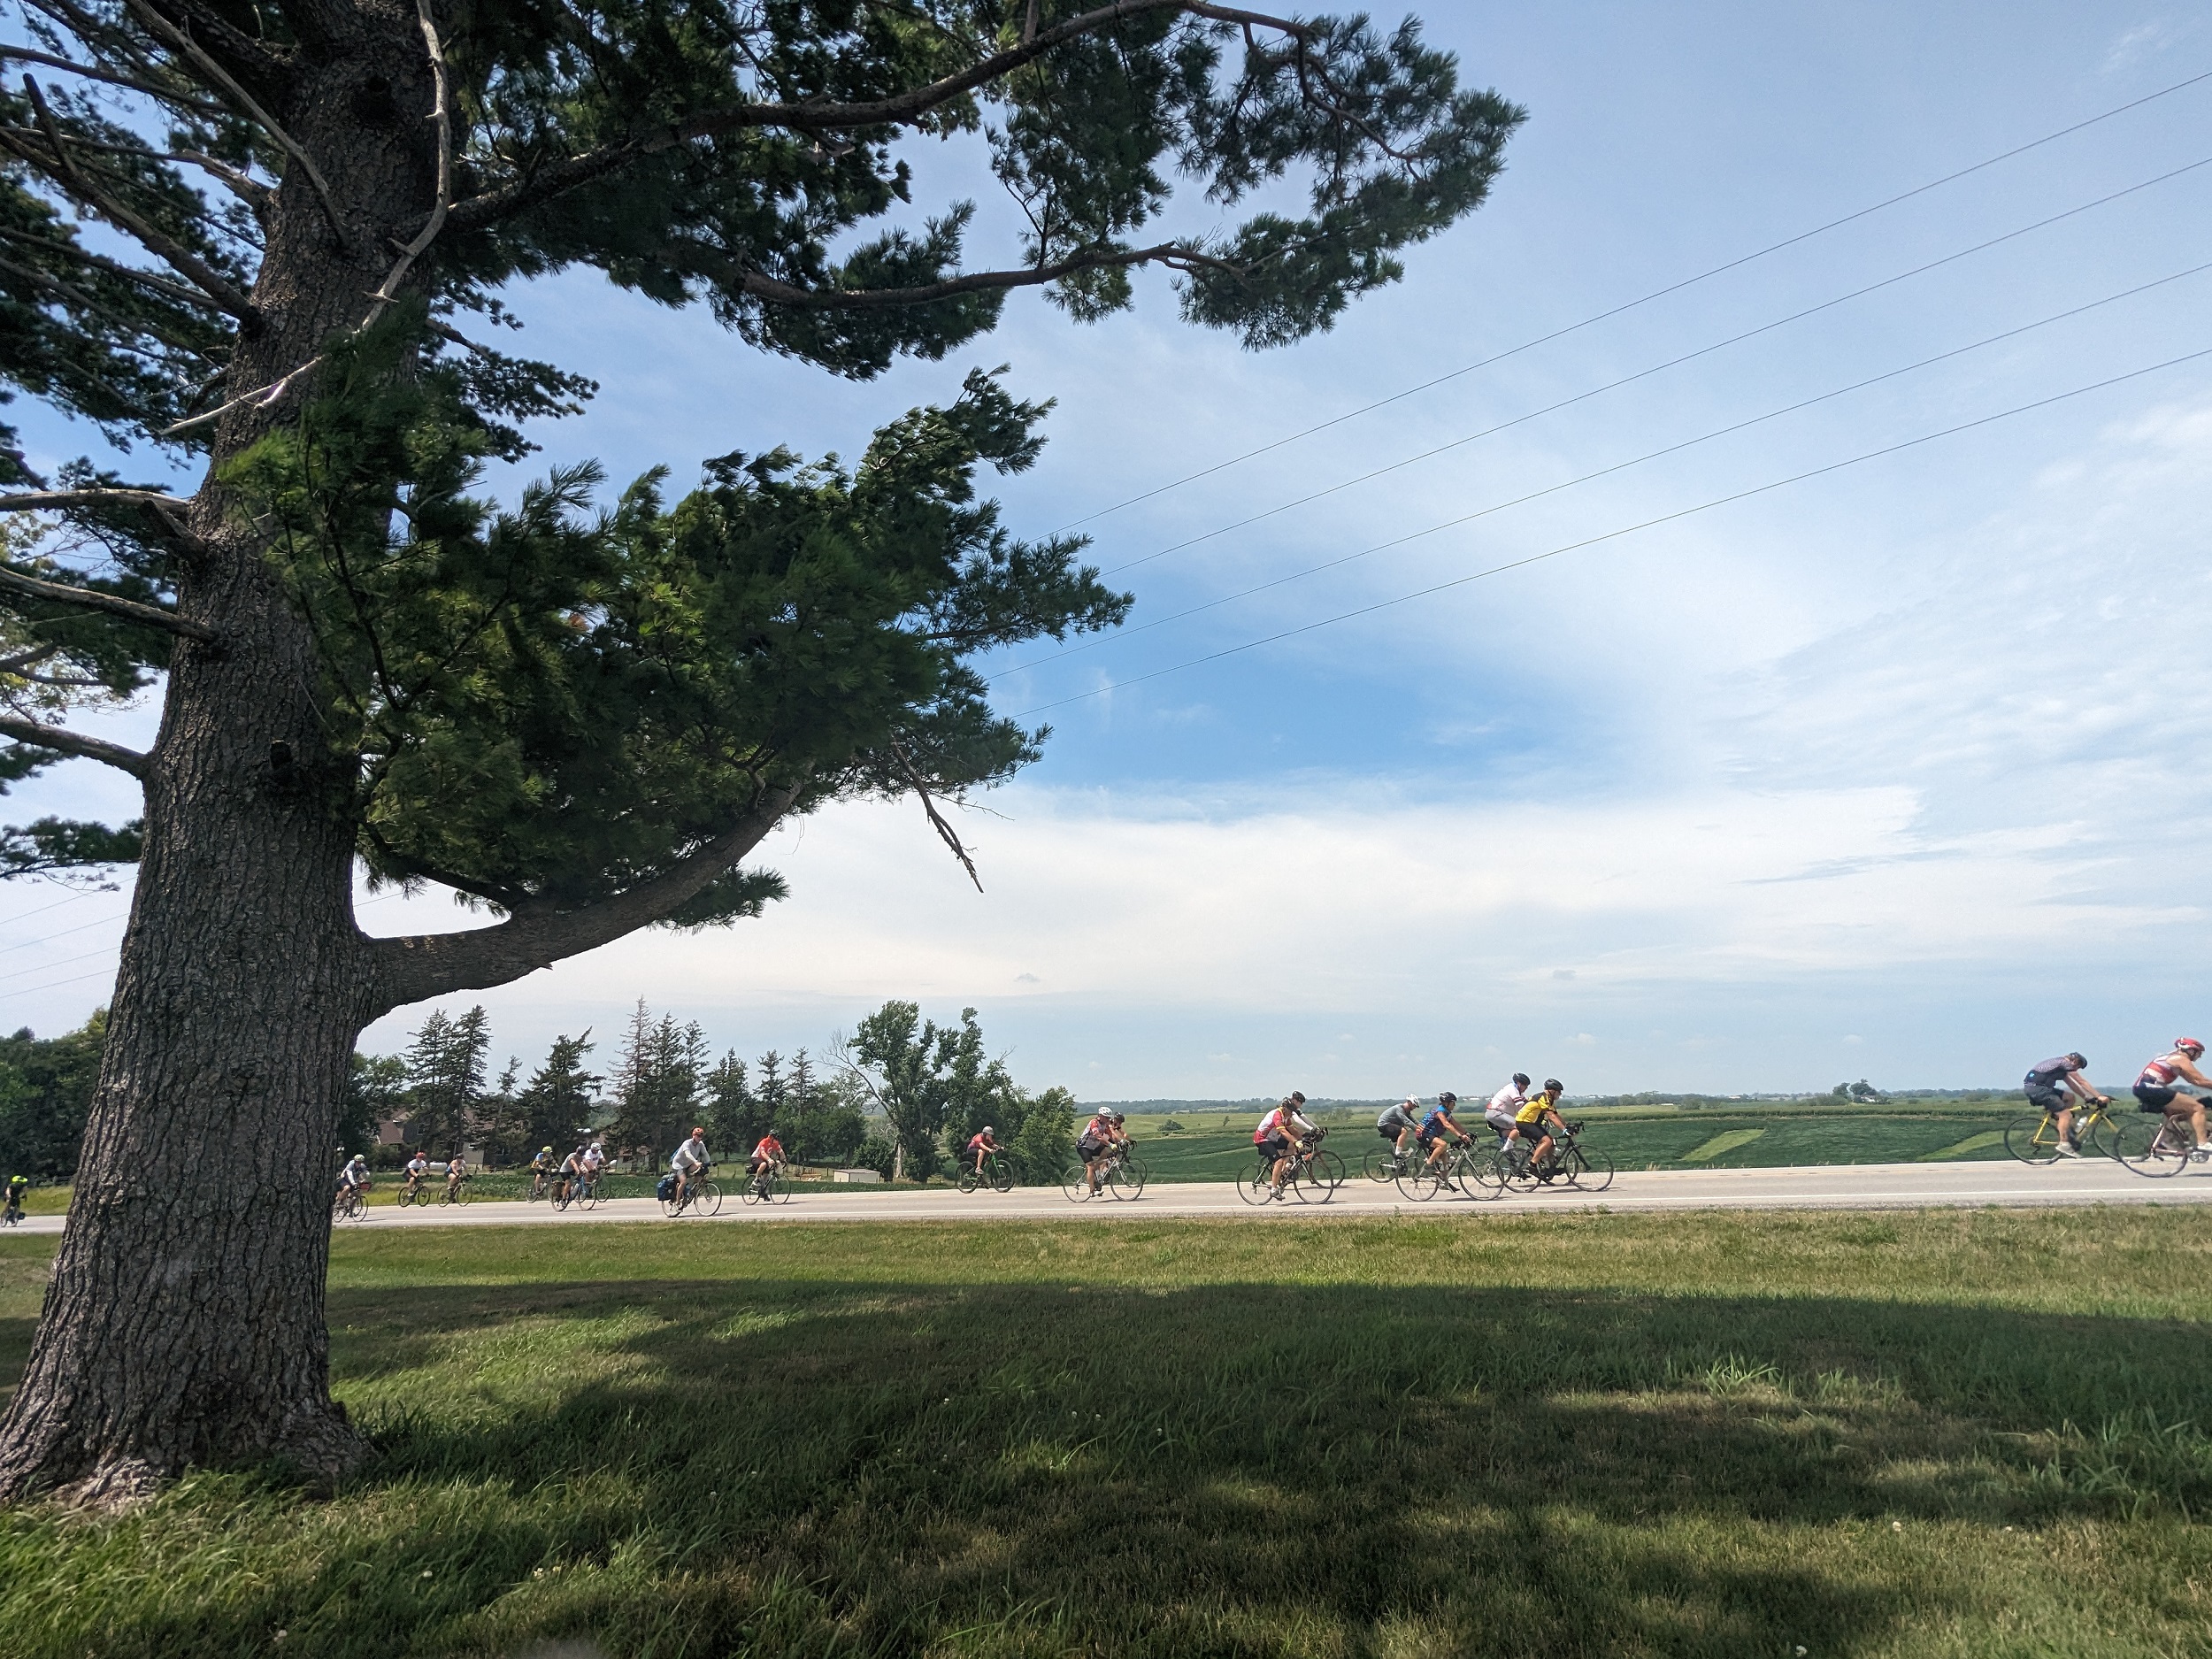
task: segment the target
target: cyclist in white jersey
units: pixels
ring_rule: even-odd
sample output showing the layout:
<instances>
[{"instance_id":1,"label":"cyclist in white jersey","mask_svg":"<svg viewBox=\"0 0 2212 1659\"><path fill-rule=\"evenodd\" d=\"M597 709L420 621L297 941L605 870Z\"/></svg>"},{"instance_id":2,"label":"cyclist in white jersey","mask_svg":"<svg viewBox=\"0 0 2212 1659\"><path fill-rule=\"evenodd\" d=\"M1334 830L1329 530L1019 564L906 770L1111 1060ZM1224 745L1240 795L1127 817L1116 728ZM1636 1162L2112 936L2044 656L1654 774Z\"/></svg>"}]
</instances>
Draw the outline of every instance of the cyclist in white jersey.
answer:
<instances>
[{"instance_id":1,"label":"cyclist in white jersey","mask_svg":"<svg viewBox=\"0 0 2212 1659\"><path fill-rule=\"evenodd\" d=\"M2212 1081L2196 1064L2204 1056L2205 1046L2200 1040L2186 1037L2177 1040L2173 1048L2146 1064L2132 1087L2141 1110L2162 1112L2170 1126L2186 1125L2193 1139L2192 1161L2212 1161L2212 1144L2207 1141L2206 1098L2181 1093L2176 1085L2184 1081L2200 1087L2212 1087Z\"/></svg>"},{"instance_id":2,"label":"cyclist in white jersey","mask_svg":"<svg viewBox=\"0 0 2212 1659\"><path fill-rule=\"evenodd\" d=\"M703 1141L704 1126L695 1125L688 1139L679 1147L672 1156L670 1167L678 1178L676 1195L680 1209L692 1180L703 1175L708 1164L707 1152Z\"/></svg>"},{"instance_id":3,"label":"cyclist in white jersey","mask_svg":"<svg viewBox=\"0 0 2212 1659\"><path fill-rule=\"evenodd\" d=\"M1516 1115L1527 1102L1531 1080L1528 1075L1516 1072L1508 1084L1494 1094L1485 1110L1485 1120L1501 1137L1504 1145L1510 1146L1517 1137L1518 1128Z\"/></svg>"}]
</instances>

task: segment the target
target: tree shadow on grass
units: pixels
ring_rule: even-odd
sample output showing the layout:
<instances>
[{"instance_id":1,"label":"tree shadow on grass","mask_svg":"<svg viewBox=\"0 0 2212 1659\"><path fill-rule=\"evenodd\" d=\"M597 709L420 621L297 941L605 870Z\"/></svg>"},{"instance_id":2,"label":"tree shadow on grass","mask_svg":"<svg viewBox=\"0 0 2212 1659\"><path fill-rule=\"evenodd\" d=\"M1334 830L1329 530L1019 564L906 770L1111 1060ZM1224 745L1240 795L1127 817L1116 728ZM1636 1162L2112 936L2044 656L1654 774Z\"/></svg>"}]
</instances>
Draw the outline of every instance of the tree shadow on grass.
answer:
<instances>
[{"instance_id":1,"label":"tree shadow on grass","mask_svg":"<svg viewBox=\"0 0 2212 1659\"><path fill-rule=\"evenodd\" d=\"M244 1569L216 1589L111 1594L96 1624L52 1625L51 1650L120 1654L256 1651L280 1627L289 1653L517 1652L544 1638L590 1636L611 1654L1710 1655L1877 1652L1935 1624L2024 1617L2003 1531L2114 1514L2118 1489L2052 1477L2058 1425L2185 1417L2198 1396L2205 1339L2191 1325L1816 1299L1708 1299L1486 1289L1223 1286L1176 1291L659 1281L649 1285L333 1294L334 1360L342 1391L380 1441L380 1459L312 1521L244 1480L205 1493ZM2172 1506L2212 1502L2212 1461L2185 1453L2146 1478ZM141 1519L142 1551L188 1520L189 1492Z\"/></svg>"}]
</instances>

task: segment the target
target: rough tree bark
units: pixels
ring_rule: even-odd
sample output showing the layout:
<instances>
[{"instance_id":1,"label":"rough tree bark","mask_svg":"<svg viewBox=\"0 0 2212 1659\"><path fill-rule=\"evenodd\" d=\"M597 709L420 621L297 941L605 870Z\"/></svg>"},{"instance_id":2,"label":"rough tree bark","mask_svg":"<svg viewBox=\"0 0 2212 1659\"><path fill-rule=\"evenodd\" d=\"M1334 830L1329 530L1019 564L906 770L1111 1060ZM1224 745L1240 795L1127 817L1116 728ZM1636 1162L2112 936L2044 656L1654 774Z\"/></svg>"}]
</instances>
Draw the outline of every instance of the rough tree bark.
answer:
<instances>
[{"instance_id":1,"label":"rough tree bark","mask_svg":"<svg viewBox=\"0 0 2212 1659\"><path fill-rule=\"evenodd\" d=\"M336 1105L357 1033L377 1013L377 955L351 919L352 827L319 718L319 673L311 638L263 549L211 483L194 500L189 526L204 546L180 584L181 614L219 632L222 643L180 642L145 779L145 844L70 1216L27 1369L0 1434L0 1498L57 1487L93 1502L124 1500L188 1463L281 1455L325 1477L344 1470L357 1443L328 1392L323 1302ZM298 168L286 180L253 297L262 321L242 331L230 387L268 384L313 357L332 331L355 325L393 258L388 239L420 223L435 191L431 77L412 6L373 1L316 12L332 39L311 45L275 111L355 216L342 243ZM224 416L213 450L215 468L257 439L275 415L247 405Z\"/></svg>"}]
</instances>

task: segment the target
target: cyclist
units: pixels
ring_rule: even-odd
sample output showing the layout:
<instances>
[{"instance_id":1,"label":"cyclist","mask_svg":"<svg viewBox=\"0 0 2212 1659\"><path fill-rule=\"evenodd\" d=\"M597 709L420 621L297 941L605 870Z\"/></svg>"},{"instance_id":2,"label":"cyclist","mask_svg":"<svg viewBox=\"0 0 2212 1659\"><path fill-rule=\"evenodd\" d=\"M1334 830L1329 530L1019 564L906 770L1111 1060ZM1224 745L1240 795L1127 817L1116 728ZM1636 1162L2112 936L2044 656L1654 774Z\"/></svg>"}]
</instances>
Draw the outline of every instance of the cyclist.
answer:
<instances>
[{"instance_id":1,"label":"cyclist","mask_svg":"<svg viewBox=\"0 0 2212 1659\"><path fill-rule=\"evenodd\" d=\"M0 1212L8 1226L17 1225L24 1218L26 1196L30 1184L27 1177L17 1173L9 1179L5 1194L4 1210Z\"/></svg>"},{"instance_id":2,"label":"cyclist","mask_svg":"<svg viewBox=\"0 0 2212 1659\"><path fill-rule=\"evenodd\" d=\"M2028 1103L2055 1118L2059 1133L2058 1153L2066 1156L2080 1156L2078 1140L2072 1128L2072 1096L2085 1103L2110 1104L2109 1101L2088 1085L2082 1075L2087 1061L2080 1052L2071 1052L2040 1062L2027 1072L2023 1082Z\"/></svg>"},{"instance_id":3,"label":"cyclist","mask_svg":"<svg viewBox=\"0 0 2212 1659\"><path fill-rule=\"evenodd\" d=\"M1301 1110L1307 1101L1302 1092L1294 1091L1261 1119L1254 1133L1254 1144L1258 1152L1271 1159L1271 1180L1274 1193L1279 1196L1296 1153L1296 1142L1313 1133L1317 1126L1302 1116Z\"/></svg>"},{"instance_id":4,"label":"cyclist","mask_svg":"<svg viewBox=\"0 0 2212 1659\"><path fill-rule=\"evenodd\" d=\"M586 1146L580 1142L559 1165L554 1186L554 1202L565 1202L572 1197L578 1185L588 1179L586 1171Z\"/></svg>"},{"instance_id":5,"label":"cyclist","mask_svg":"<svg viewBox=\"0 0 2212 1659\"><path fill-rule=\"evenodd\" d=\"M757 1180L764 1171L772 1171L780 1173L787 1162L784 1147L772 1131L764 1134L753 1150L748 1164L749 1176Z\"/></svg>"},{"instance_id":6,"label":"cyclist","mask_svg":"<svg viewBox=\"0 0 2212 1659\"><path fill-rule=\"evenodd\" d=\"M467 1175L467 1165L464 1156L458 1153L447 1163L445 1171L447 1184L447 1195L449 1202L457 1198L461 1184Z\"/></svg>"},{"instance_id":7,"label":"cyclist","mask_svg":"<svg viewBox=\"0 0 2212 1659\"><path fill-rule=\"evenodd\" d=\"M589 1144L586 1150L583 1162L583 1185L587 1193L595 1190L595 1184L605 1166L606 1156L601 1142L595 1141Z\"/></svg>"},{"instance_id":8,"label":"cyclist","mask_svg":"<svg viewBox=\"0 0 2212 1659\"><path fill-rule=\"evenodd\" d=\"M2176 1040L2173 1048L2146 1064L2132 1087L2141 1110L2163 1112L2168 1128L2177 1133L2185 1124L2192 1133L2192 1161L2203 1162L2212 1158L2212 1147L2207 1146L2205 1099L2178 1093L2175 1083L2184 1080L2200 1087L2212 1087L2212 1078L2208 1078L2196 1064L2203 1056L2205 1045L2198 1039L2185 1037Z\"/></svg>"},{"instance_id":9,"label":"cyclist","mask_svg":"<svg viewBox=\"0 0 2212 1659\"><path fill-rule=\"evenodd\" d=\"M422 1151L419 1148L404 1166L405 1182L405 1195L411 1199L418 1194L422 1181L428 1173L430 1166Z\"/></svg>"},{"instance_id":10,"label":"cyclist","mask_svg":"<svg viewBox=\"0 0 2212 1659\"><path fill-rule=\"evenodd\" d=\"M542 1197L557 1169L553 1146L548 1144L532 1161L530 1166L533 1175L532 1199Z\"/></svg>"},{"instance_id":11,"label":"cyclist","mask_svg":"<svg viewBox=\"0 0 2212 1659\"><path fill-rule=\"evenodd\" d=\"M689 1137L677 1148L671 1160L670 1168L677 1176L676 1200L680 1210L691 1183L695 1179L703 1179L709 1165L707 1151L703 1140L704 1127L694 1125Z\"/></svg>"},{"instance_id":12,"label":"cyclist","mask_svg":"<svg viewBox=\"0 0 2212 1659\"><path fill-rule=\"evenodd\" d=\"M1409 1139L1418 1133L1417 1102L1415 1096L1408 1096L1403 1102L1386 1108L1376 1119L1379 1136L1393 1142L1394 1157L1402 1164Z\"/></svg>"},{"instance_id":13,"label":"cyclist","mask_svg":"<svg viewBox=\"0 0 2212 1659\"><path fill-rule=\"evenodd\" d=\"M1515 1072L1508 1084L1494 1093L1485 1108L1485 1121L1500 1136L1503 1148L1510 1149L1519 1135L1516 1114L1527 1102L1531 1080L1528 1074Z\"/></svg>"},{"instance_id":14,"label":"cyclist","mask_svg":"<svg viewBox=\"0 0 2212 1659\"><path fill-rule=\"evenodd\" d=\"M1436 1105L1429 1110L1423 1120L1417 1139L1426 1157L1426 1164L1432 1169L1440 1167L1448 1154L1453 1142L1466 1143L1471 1139L1456 1122L1453 1112L1458 1099L1452 1091L1445 1091L1439 1095Z\"/></svg>"},{"instance_id":15,"label":"cyclist","mask_svg":"<svg viewBox=\"0 0 2212 1659\"><path fill-rule=\"evenodd\" d=\"M991 1155L1002 1150L1001 1145L995 1139L994 1127L987 1125L967 1142L967 1151L972 1160L973 1171L979 1179L982 1175L986 1160Z\"/></svg>"},{"instance_id":16,"label":"cyclist","mask_svg":"<svg viewBox=\"0 0 2212 1659\"><path fill-rule=\"evenodd\" d=\"M1099 1190L1102 1176L1102 1165L1110 1157L1118 1142L1118 1115L1110 1108L1101 1107L1087 1122L1079 1133L1076 1145L1077 1154L1084 1165L1091 1193L1095 1195Z\"/></svg>"},{"instance_id":17,"label":"cyclist","mask_svg":"<svg viewBox=\"0 0 2212 1659\"><path fill-rule=\"evenodd\" d=\"M1566 1134L1566 1125L1555 1109L1564 1087L1557 1079L1547 1079L1542 1089L1516 1110L1516 1125L1522 1141L1538 1137L1526 1168L1536 1171L1554 1145L1554 1133Z\"/></svg>"},{"instance_id":18,"label":"cyclist","mask_svg":"<svg viewBox=\"0 0 2212 1659\"><path fill-rule=\"evenodd\" d=\"M357 1194L365 1201L370 1185L370 1171L365 1156L357 1153L350 1156L338 1179L338 1197L342 1198L349 1192Z\"/></svg>"}]
</instances>

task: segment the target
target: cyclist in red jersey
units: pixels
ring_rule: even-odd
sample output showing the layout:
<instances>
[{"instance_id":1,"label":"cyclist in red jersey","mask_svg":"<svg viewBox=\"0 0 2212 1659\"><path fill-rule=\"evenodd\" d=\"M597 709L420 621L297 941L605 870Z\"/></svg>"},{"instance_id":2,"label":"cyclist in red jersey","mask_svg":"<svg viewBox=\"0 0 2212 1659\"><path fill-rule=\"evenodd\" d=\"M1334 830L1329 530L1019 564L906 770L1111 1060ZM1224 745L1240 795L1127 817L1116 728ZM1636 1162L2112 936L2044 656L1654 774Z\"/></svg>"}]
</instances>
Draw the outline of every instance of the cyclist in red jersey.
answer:
<instances>
[{"instance_id":1,"label":"cyclist in red jersey","mask_svg":"<svg viewBox=\"0 0 2212 1659\"><path fill-rule=\"evenodd\" d=\"M996 1141L993 1126L987 1125L967 1142L967 1150L973 1171L979 1176L982 1175L985 1160L990 1154L1002 1149L1000 1143Z\"/></svg>"},{"instance_id":2,"label":"cyclist in red jersey","mask_svg":"<svg viewBox=\"0 0 2212 1659\"><path fill-rule=\"evenodd\" d=\"M757 1177L764 1169L772 1168L780 1171L787 1161L784 1147L772 1132L764 1135L754 1149L749 1161L749 1173Z\"/></svg>"},{"instance_id":3,"label":"cyclist in red jersey","mask_svg":"<svg viewBox=\"0 0 2212 1659\"><path fill-rule=\"evenodd\" d=\"M1252 1140L1256 1149L1271 1159L1271 1184L1275 1194L1279 1194L1286 1179L1298 1141L1314 1133L1316 1127L1301 1111L1307 1100L1302 1092L1294 1091L1259 1121Z\"/></svg>"},{"instance_id":4,"label":"cyclist in red jersey","mask_svg":"<svg viewBox=\"0 0 2212 1659\"><path fill-rule=\"evenodd\" d=\"M2176 1085L2183 1080L2201 1087L2212 1088L2212 1080L2195 1064L2203 1056L2205 1046L2200 1040L2186 1037L2177 1040L2173 1048L2146 1064L2132 1087L2141 1110L2163 1112L2170 1125L2187 1125L2193 1139L2192 1161L2212 1161L2212 1147L2207 1144L2206 1099L2180 1093Z\"/></svg>"}]
</instances>

